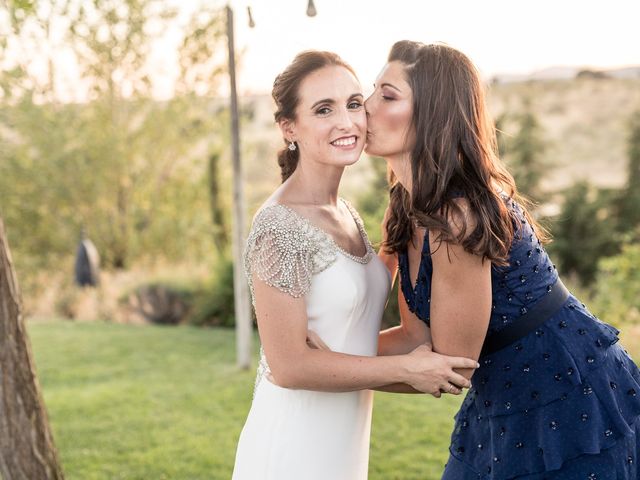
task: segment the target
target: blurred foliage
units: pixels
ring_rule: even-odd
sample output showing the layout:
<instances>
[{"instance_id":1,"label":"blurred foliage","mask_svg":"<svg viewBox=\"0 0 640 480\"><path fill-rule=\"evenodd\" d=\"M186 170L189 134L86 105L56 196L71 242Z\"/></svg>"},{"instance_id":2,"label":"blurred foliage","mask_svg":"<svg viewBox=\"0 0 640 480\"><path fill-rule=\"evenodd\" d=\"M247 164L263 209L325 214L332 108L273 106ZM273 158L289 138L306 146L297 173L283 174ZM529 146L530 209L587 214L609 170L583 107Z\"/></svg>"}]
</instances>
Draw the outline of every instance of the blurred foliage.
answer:
<instances>
[{"instance_id":1,"label":"blurred foliage","mask_svg":"<svg viewBox=\"0 0 640 480\"><path fill-rule=\"evenodd\" d=\"M626 185L621 189L613 189L597 188L584 181L577 182L563 193L564 200L560 214L554 218L552 230L555 239L548 249L558 259L562 273L576 274L583 286L591 286L598 278L600 260L618 254L624 244L629 242L629 238L635 238L640 224L640 111L631 116L629 123L627 177Z\"/></svg>"},{"instance_id":2,"label":"blurred foliage","mask_svg":"<svg viewBox=\"0 0 640 480\"><path fill-rule=\"evenodd\" d=\"M609 189L599 189L584 181L579 181L564 192L564 199L560 214L552 219L552 231L554 240L549 246L549 250L553 258L557 259L560 271L566 274L576 274L583 286L591 284L596 278L599 259L616 254L619 250L620 240L617 233L618 220L613 205L617 197L617 191Z\"/></svg>"},{"instance_id":3,"label":"blurred foliage","mask_svg":"<svg viewBox=\"0 0 640 480\"><path fill-rule=\"evenodd\" d=\"M0 65L0 206L23 287L42 282L40 272L66 269L83 227L96 245L106 268L126 268L136 263L160 258L183 263L215 259L210 279L173 289L189 302L189 321L201 325L233 325L232 265L228 253L231 197L227 156L228 117L222 101L214 100L226 57L223 11L204 2L180 25L176 9L162 0L28 1L5 1L7 15L0 15L0 55L4 60ZM593 158L622 159L617 147L624 143L614 135L624 130L612 112L626 116L639 98L636 82L612 80L606 95L595 98L606 83L583 79L579 82L533 82L501 86L503 108L497 122L500 153L523 194L539 202L547 199L547 179L574 178L566 165L585 170L592 169ZM640 111L630 116L627 143L627 181L622 189L601 189L582 181L556 194L562 209L550 226L555 240L549 247L563 274L573 275L600 300L606 296L600 277L611 277L610 265L624 264L635 249L630 239L640 223ZM265 168L265 158L274 157L269 137L260 133L273 126L272 119L262 124L257 103L242 107L249 124L245 173L250 207L257 206L275 185L276 168ZM381 223L388 200L387 167L382 158L369 161L372 180L353 197L373 244L379 248ZM149 62L158 40L169 31L180 31L181 38L174 51L161 52L169 59L174 52L178 76L170 100L158 101L153 95L154 80ZM67 80L54 60L59 52L73 56L78 70ZM397 324L397 295L393 292L383 321L385 325ZM72 288L58 299L59 310L71 310L76 296ZM629 293L638 290L630 280Z\"/></svg>"},{"instance_id":4,"label":"blurred foliage","mask_svg":"<svg viewBox=\"0 0 640 480\"><path fill-rule=\"evenodd\" d=\"M614 256L602 259L599 263L597 277L594 287L594 294L590 306L594 313L605 321L618 326L630 323L640 324L640 242L640 231L638 231L635 241L624 244L620 253Z\"/></svg>"},{"instance_id":5,"label":"blurred foliage","mask_svg":"<svg viewBox=\"0 0 640 480\"><path fill-rule=\"evenodd\" d=\"M208 6L198 7L189 21L180 27L183 38L175 53L180 69L172 99L161 102L154 99L149 59L154 43L169 29L178 26L175 10L161 0L124 0L85 2L50 0L32 4L28 2L11 2L10 34L2 45L3 53L11 53L11 61L3 62L0 80L0 206L19 271L58 268L73 252L83 227L100 251L104 266L123 268L138 259L160 256L176 259L196 259L226 247L225 224L226 189L221 193L217 176L222 175L216 162L224 152L228 122L225 110L210 98L217 90L226 50L222 11ZM60 92L65 91L53 60L57 47L74 56L78 75L69 86L87 90L79 104L62 100ZM32 73L34 58L45 59L48 70L45 76ZM56 40L51 31L65 24L65 38Z\"/></svg>"},{"instance_id":6,"label":"blurred foliage","mask_svg":"<svg viewBox=\"0 0 640 480\"><path fill-rule=\"evenodd\" d=\"M628 125L629 135L628 133L627 148L628 159L627 166L627 180L620 199L619 203L621 222L620 227L622 231L632 231L636 229L640 226L640 109L632 114L629 120Z\"/></svg>"},{"instance_id":7,"label":"blurred foliage","mask_svg":"<svg viewBox=\"0 0 640 480\"><path fill-rule=\"evenodd\" d=\"M235 327L234 310L233 263L229 254L217 255L213 262L209 274L205 277L198 276L186 277L178 275L171 277L146 278L121 294L118 300L121 308L128 309L154 323L183 323L201 326L214 326ZM66 313L61 309L60 314Z\"/></svg>"},{"instance_id":8,"label":"blurred foliage","mask_svg":"<svg viewBox=\"0 0 640 480\"><path fill-rule=\"evenodd\" d=\"M497 118L496 123L498 146L500 156L515 179L518 190L528 198L536 202L542 201L544 194L541 183L552 163L545 156L546 145L543 130L531 107L531 101L525 96L523 109L515 114L504 113ZM513 136L508 133L513 130L517 131Z\"/></svg>"},{"instance_id":9,"label":"blurred foliage","mask_svg":"<svg viewBox=\"0 0 640 480\"><path fill-rule=\"evenodd\" d=\"M235 323L234 310L233 263L230 257L226 256L219 259L215 269L212 273L211 279L199 290L195 296L193 306L188 318L189 323L200 326L211 326L234 327Z\"/></svg>"},{"instance_id":10,"label":"blurred foliage","mask_svg":"<svg viewBox=\"0 0 640 480\"><path fill-rule=\"evenodd\" d=\"M373 178L370 182L367 189L357 198L357 208L363 220L371 242L378 251L381 248L382 232L381 226L388 203L389 196L388 175L388 169L386 161L382 158L372 157L370 162L373 173ZM395 285L390 294L389 299L382 318L382 327L387 328L399 324L398 301L397 289L399 281L396 279Z\"/></svg>"},{"instance_id":11,"label":"blurred foliage","mask_svg":"<svg viewBox=\"0 0 640 480\"><path fill-rule=\"evenodd\" d=\"M374 246L378 247L382 239L381 223L388 204L389 196L389 190L387 172L387 164L384 159L376 157L370 157L370 164L373 175L373 177L367 186L356 200L356 204L358 211L364 222L369 238Z\"/></svg>"}]
</instances>

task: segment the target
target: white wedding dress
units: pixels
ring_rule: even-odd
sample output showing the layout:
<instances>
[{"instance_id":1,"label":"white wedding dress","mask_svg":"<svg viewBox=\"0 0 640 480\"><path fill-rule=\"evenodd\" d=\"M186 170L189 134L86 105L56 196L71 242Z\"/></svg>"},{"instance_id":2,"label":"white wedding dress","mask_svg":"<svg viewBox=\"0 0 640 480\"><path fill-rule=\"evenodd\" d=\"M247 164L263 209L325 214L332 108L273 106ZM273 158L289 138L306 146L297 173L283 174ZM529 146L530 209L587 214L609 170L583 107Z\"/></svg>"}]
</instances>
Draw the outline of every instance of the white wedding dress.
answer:
<instances>
[{"instance_id":1,"label":"white wedding dress","mask_svg":"<svg viewBox=\"0 0 640 480\"><path fill-rule=\"evenodd\" d=\"M345 201L341 200L350 209L367 249L366 256L357 257L341 249L328 234L288 207L278 204L265 207L255 217L245 253L245 266L251 287L251 272L255 273L261 280L296 297L304 297L307 309L308 327L319 335L332 351L375 357L380 321L390 288L390 275L371 247L361 220L354 208ZM251 409L239 439L232 480L366 480L368 472L369 446L373 392L369 390L343 393L332 393L282 388L271 383L265 375L269 369L262 349Z\"/></svg>"}]
</instances>

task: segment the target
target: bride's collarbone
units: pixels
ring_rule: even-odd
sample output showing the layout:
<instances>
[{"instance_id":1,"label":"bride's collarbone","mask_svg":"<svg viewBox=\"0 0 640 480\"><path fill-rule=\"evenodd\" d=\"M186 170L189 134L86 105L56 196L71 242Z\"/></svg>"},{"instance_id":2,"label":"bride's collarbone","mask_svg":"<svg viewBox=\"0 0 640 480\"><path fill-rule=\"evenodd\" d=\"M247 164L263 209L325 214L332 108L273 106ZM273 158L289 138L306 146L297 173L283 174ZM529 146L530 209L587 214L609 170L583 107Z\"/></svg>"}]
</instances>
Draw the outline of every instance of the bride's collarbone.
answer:
<instances>
[{"instance_id":1,"label":"bride's collarbone","mask_svg":"<svg viewBox=\"0 0 640 480\"><path fill-rule=\"evenodd\" d=\"M316 226L332 238L335 243L342 249L356 256L364 256L366 253L366 248L359 228L353 216L345 205L336 208L318 207L305 207L303 214L312 224Z\"/></svg>"}]
</instances>

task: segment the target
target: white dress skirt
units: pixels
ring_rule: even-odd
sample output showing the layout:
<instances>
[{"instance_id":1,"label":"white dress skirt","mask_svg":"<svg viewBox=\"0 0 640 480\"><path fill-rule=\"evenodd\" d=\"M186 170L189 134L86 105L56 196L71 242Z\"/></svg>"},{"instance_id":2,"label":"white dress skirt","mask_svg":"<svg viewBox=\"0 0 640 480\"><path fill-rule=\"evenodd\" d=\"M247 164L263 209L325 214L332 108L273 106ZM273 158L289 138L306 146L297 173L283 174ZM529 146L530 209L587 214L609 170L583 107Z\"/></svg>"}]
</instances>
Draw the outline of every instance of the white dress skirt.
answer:
<instances>
[{"instance_id":1,"label":"white dress skirt","mask_svg":"<svg viewBox=\"0 0 640 480\"><path fill-rule=\"evenodd\" d=\"M332 351L375 357L380 322L390 287L390 275L371 247L358 214L349 204L343 201L350 210L368 249L364 257L353 256L338 247L330 236L284 205L273 205L262 210L255 218L245 254L245 266L250 279L251 271L268 283L295 296L304 297L307 309L308 327L319 335ZM282 388L270 382L264 374L269 370L262 350L252 405L238 443L233 480L363 480L367 479L373 392L369 390L341 393L333 393Z\"/></svg>"}]
</instances>

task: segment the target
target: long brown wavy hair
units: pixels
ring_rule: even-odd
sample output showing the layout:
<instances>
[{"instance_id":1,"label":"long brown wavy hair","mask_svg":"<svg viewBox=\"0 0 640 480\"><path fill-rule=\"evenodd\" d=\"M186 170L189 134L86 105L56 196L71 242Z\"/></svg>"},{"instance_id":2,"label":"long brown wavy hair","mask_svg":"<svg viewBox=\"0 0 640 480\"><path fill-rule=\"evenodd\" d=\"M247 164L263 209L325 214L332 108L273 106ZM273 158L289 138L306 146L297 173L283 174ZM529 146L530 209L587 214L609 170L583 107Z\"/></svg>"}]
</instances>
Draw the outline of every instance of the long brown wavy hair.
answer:
<instances>
[{"instance_id":1,"label":"long brown wavy hair","mask_svg":"<svg viewBox=\"0 0 640 480\"><path fill-rule=\"evenodd\" d=\"M390 213L386 226L387 238L383 246L388 253L403 251L412 237L415 224L437 232L436 241L460 244L468 252L479 255L498 265L506 265L510 248L520 222L515 222L499 190L521 204L525 214L541 241L547 241L547 234L532 218L524 206L528 203L518 194L514 180L498 158L495 128L487 112L483 85L477 70L469 58L456 49L440 44L425 44L409 41L400 41L393 45L387 61L401 61L413 95L413 109L412 124L416 139L411 155L412 191L408 192L391 174L390 181ZM474 230L468 231L467 215L473 216ZM463 197L468 212L463 211L458 197ZM450 223L453 218L457 226L455 234Z\"/></svg>"}]
</instances>

